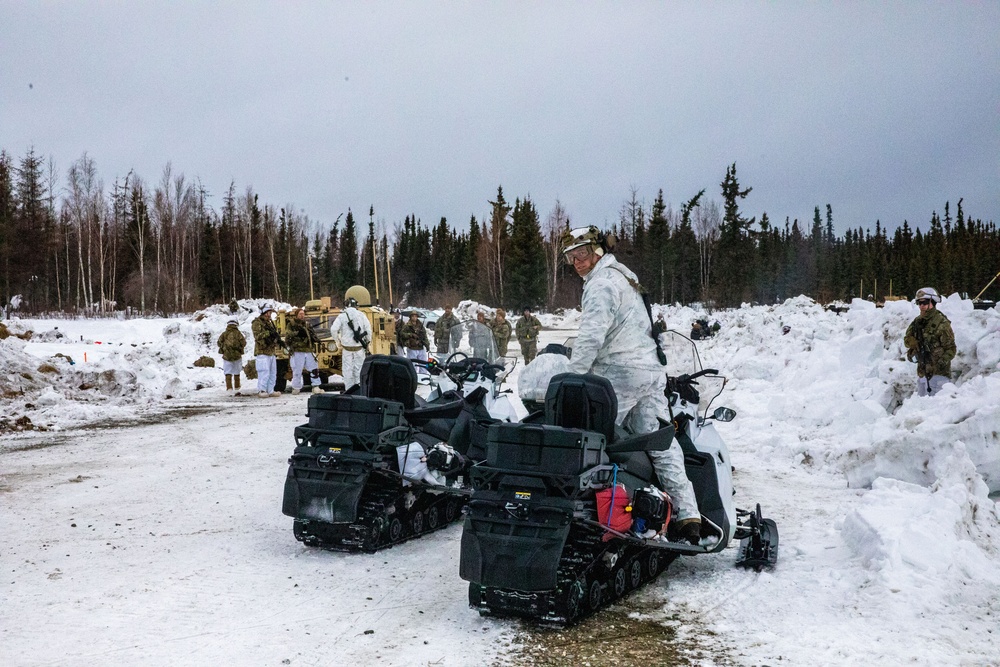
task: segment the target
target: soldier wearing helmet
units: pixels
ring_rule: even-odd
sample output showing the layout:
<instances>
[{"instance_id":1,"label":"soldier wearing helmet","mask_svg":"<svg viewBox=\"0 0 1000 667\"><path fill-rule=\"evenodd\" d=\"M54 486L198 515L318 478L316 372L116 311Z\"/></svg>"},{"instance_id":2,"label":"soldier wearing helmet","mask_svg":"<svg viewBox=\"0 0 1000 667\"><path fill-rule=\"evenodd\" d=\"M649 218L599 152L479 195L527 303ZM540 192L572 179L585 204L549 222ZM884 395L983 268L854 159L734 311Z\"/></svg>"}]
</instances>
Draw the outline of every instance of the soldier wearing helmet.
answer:
<instances>
[{"instance_id":1,"label":"soldier wearing helmet","mask_svg":"<svg viewBox=\"0 0 1000 667\"><path fill-rule=\"evenodd\" d=\"M611 382L618 400L617 423L633 434L649 433L659 429L659 419L669 420L669 409L665 395L666 377L652 334L652 326L635 273L617 261L612 253L614 237L605 237L594 225L566 231L562 239L562 252L565 259L584 280L581 325L569 364L570 372L599 374ZM649 453L662 486L676 502L680 535L695 543L699 540L701 521L692 485L687 477L682 452L675 442L667 451Z\"/></svg>"},{"instance_id":2,"label":"soldier wearing helmet","mask_svg":"<svg viewBox=\"0 0 1000 667\"><path fill-rule=\"evenodd\" d=\"M277 379L276 356L279 350L285 345L274 323L277 313L269 303L262 307L260 315L252 322L252 332L254 339L255 347L254 351L257 376L258 396L263 398L281 396L280 392L274 391Z\"/></svg>"},{"instance_id":3,"label":"soldier wearing helmet","mask_svg":"<svg viewBox=\"0 0 1000 667\"><path fill-rule=\"evenodd\" d=\"M956 346L950 321L935 305L941 302L940 294L933 287L925 287L916 292L915 301L921 312L911 323L907 329L904 339L908 360L916 362L918 376L917 389L919 396L934 395L950 380L951 370L951 362L956 354Z\"/></svg>"},{"instance_id":4,"label":"soldier wearing helmet","mask_svg":"<svg viewBox=\"0 0 1000 667\"><path fill-rule=\"evenodd\" d=\"M358 310L359 303L357 297L360 292L355 286L349 289L345 294L345 307L331 325L331 334L334 341L342 348L342 373L346 389L360 383L360 376L361 368L367 353L372 334L372 329L367 317Z\"/></svg>"}]
</instances>

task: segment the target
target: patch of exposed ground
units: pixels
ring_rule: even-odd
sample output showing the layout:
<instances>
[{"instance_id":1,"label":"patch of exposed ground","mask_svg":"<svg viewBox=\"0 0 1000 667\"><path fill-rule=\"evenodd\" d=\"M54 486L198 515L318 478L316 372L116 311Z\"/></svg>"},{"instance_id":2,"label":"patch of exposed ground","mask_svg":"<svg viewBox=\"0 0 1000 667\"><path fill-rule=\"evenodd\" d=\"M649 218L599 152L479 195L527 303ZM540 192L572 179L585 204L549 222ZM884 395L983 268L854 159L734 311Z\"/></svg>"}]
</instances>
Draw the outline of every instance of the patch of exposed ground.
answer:
<instances>
[{"instance_id":1,"label":"patch of exposed ground","mask_svg":"<svg viewBox=\"0 0 1000 667\"><path fill-rule=\"evenodd\" d=\"M671 666L679 667L705 664L720 665L731 664L729 660L715 648L710 631L690 627L698 621L674 618L663 621L655 618L662 605L653 596L631 595L572 627L563 629L540 627L525 621L516 633L511 651L494 663L495 667L527 666L532 667L604 667L640 665L644 667ZM680 634L676 628L683 625L686 631Z\"/></svg>"}]
</instances>

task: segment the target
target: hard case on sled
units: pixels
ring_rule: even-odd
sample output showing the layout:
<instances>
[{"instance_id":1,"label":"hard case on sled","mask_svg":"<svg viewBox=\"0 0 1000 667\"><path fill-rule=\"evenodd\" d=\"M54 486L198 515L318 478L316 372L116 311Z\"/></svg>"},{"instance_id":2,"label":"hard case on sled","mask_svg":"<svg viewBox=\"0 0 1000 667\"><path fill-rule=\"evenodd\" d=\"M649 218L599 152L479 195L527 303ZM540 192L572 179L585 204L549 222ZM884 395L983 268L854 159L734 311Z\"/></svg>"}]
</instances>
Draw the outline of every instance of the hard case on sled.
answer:
<instances>
[{"instance_id":1,"label":"hard case on sled","mask_svg":"<svg viewBox=\"0 0 1000 667\"><path fill-rule=\"evenodd\" d=\"M374 468L385 465L385 458L375 452L386 445L395 446L409 441L410 429L404 425L402 405L396 402L359 396L327 395L310 396L308 412L309 423L295 428L296 447L290 460L283 493L282 513L298 519L340 524L356 520L358 504L366 479Z\"/></svg>"},{"instance_id":2,"label":"hard case on sled","mask_svg":"<svg viewBox=\"0 0 1000 667\"><path fill-rule=\"evenodd\" d=\"M515 423L511 424L494 424L489 428L486 465L490 467L508 470L559 475L575 475L601 463L606 438L597 433L542 424L527 425Z\"/></svg>"},{"instance_id":3,"label":"hard case on sled","mask_svg":"<svg viewBox=\"0 0 1000 667\"><path fill-rule=\"evenodd\" d=\"M314 429L337 431L347 431L366 434L375 434L400 425L403 421L403 405L397 402L383 399L347 395L317 394L310 397L308 403L308 426Z\"/></svg>"}]
</instances>

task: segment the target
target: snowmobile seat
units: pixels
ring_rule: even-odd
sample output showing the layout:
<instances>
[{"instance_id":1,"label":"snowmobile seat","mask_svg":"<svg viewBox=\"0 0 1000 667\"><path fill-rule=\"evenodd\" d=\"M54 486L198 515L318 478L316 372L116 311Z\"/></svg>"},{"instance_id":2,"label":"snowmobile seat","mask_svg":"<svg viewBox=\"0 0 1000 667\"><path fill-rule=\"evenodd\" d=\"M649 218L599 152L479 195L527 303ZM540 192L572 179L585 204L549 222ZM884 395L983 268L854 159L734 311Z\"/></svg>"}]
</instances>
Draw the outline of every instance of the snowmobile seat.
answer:
<instances>
[{"instance_id":1,"label":"snowmobile seat","mask_svg":"<svg viewBox=\"0 0 1000 667\"><path fill-rule=\"evenodd\" d=\"M674 436L674 427L670 424L664 424L659 430L652 433L628 436L608 445L605 450L610 462L619 464L624 470L645 481L657 483L658 478L648 452L653 451L664 451L670 447Z\"/></svg>"},{"instance_id":2,"label":"snowmobile seat","mask_svg":"<svg viewBox=\"0 0 1000 667\"><path fill-rule=\"evenodd\" d=\"M543 349L538 352L538 354L559 354L568 358L571 358L572 349L562 344L556 343L549 343Z\"/></svg>"},{"instance_id":3,"label":"snowmobile seat","mask_svg":"<svg viewBox=\"0 0 1000 667\"><path fill-rule=\"evenodd\" d=\"M411 361L403 357L387 355L369 355L363 363L360 376L360 393L364 396L401 402L406 410L413 410L416 406L415 394L417 387L416 371Z\"/></svg>"},{"instance_id":4,"label":"snowmobile seat","mask_svg":"<svg viewBox=\"0 0 1000 667\"><path fill-rule=\"evenodd\" d=\"M455 421L461 413L465 405L465 399L459 394L453 391L444 393L439 400L429 403L419 403L414 408L404 410L404 416L409 424L442 441L447 441Z\"/></svg>"},{"instance_id":5,"label":"snowmobile seat","mask_svg":"<svg viewBox=\"0 0 1000 667\"><path fill-rule=\"evenodd\" d=\"M617 399L611 384L606 378L588 374L560 373L551 378L545 397L545 423L565 428L580 429L595 432L604 436L607 443L614 443L616 435Z\"/></svg>"}]
</instances>

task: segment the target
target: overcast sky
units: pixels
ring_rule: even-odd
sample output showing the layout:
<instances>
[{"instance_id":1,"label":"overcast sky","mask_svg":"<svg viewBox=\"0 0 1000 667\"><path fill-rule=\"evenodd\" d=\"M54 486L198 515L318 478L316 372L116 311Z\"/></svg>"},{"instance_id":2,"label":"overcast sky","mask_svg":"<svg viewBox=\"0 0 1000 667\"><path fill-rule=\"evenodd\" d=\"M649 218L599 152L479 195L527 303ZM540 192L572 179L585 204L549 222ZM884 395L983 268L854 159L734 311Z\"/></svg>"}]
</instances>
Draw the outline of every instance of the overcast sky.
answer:
<instances>
[{"instance_id":1,"label":"overcast sky","mask_svg":"<svg viewBox=\"0 0 1000 667\"><path fill-rule=\"evenodd\" d=\"M251 184L264 202L295 206L325 224L350 208L366 223L369 204L390 227L411 212L431 226L443 216L464 230L471 214L483 219L499 184L509 200L529 195L544 219L559 199L575 224L612 225L633 187L648 206L660 188L674 208L703 188L716 200L727 165L736 162L740 184L754 188L742 205L745 215L811 221L814 207L832 204L837 231L882 222L892 229L907 219L925 229L933 212L962 197L968 215L1000 222L1000 2L675 3L515 2L472 3L48 2L0 0L0 147L19 159L29 147L54 158L61 173L86 151L107 185L131 169L157 183L165 163L208 187L216 209L231 180L240 192Z\"/></svg>"}]
</instances>

